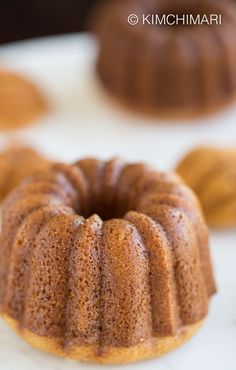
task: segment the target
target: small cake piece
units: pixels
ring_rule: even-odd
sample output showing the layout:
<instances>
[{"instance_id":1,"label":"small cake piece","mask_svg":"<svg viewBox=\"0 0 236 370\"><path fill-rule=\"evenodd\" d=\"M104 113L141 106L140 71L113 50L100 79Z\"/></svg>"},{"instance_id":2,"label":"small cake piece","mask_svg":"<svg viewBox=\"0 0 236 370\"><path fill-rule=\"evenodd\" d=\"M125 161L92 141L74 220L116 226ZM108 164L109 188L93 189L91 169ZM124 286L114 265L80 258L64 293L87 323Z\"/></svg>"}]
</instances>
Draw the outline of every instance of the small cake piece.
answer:
<instances>
[{"instance_id":1,"label":"small cake piece","mask_svg":"<svg viewBox=\"0 0 236 370\"><path fill-rule=\"evenodd\" d=\"M0 69L0 130L15 129L26 125L36 120L46 112L48 108L48 105L40 90L30 81L21 75L12 71Z\"/></svg>"},{"instance_id":2,"label":"small cake piece","mask_svg":"<svg viewBox=\"0 0 236 370\"><path fill-rule=\"evenodd\" d=\"M15 187L26 177L31 175L46 168L50 165L50 161L45 158L38 153L32 148L19 145L12 145L0 153L0 174L1 172L0 181L0 201Z\"/></svg>"},{"instance_id":3,"label":"small cake piece","mask_svg":"<svg viewBox=\"0 0 236 370\"><path fill-rule=\"evenodd\" d=\"M97 31L100 48L97 64L98 75L104 86L113 96L126 105L136 110L167 118L188 118L215 111L233 101L236 97L236 45L235 41L236 27L236 6L234 2L218 0L183 1L169 0L127 0L108 2L97 18ZM167 16L172 13L178 19L185 17L185 25L180 21L176 24L170 26L163 16ZM215 24L221 20L208 25L201 22L205 14L207 21L211 22L211 13L221 17L222 24ZM200 24L196 25L187 20L187 16L191 16ZM160 21L156 21L157 14ZM148 21L142 21L146 17ZM173 22L173 17L169 20Z\"/></svg>"},{"instance_id":4,"label":"small cake piece","mask_svg":"<svg viewBox=\"0 0 236 370\"><path fill-rule=\"evenodd\" d=\"M55 354L74 359L100 363L126 363L159 356L181 345L196 333L206 317L210 298L216 291L209 250L208 232L199 203L192 191L182 183L176 175L161 173L142 163L127 164L117 159L104 162L94 158L79 160L75 165L55 164L48 169L26 180L5 199L3 207L2 230L0 245L0 308L3 318L27 341L35 347Z\"/></svg>"},{"instance_id":5,"label":"small cake piece","mask_svg":"<svg viewBox=\"0 0 236 370\"><path fill-rule=\"evenodd\" d=\"M183 178L189 187L190 186L195 192L199 198L206 216L208 223L213 226L218 228L225 227L236 227L236 149L225 149L209 147L200 147L193 150L182 159L177 167L177 171Z\"/></svg>"}]
</instances>

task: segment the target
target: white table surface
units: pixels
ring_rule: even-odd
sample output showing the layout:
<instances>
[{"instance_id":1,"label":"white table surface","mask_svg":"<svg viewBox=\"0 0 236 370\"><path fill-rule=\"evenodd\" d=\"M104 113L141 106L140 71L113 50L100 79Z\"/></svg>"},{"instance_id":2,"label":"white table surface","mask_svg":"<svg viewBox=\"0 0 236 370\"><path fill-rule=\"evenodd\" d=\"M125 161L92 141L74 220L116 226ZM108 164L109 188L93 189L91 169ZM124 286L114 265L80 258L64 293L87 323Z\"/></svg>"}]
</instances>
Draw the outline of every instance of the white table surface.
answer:
<instances>
[{"instance_id":1,"label":"white table surface","mask_svg":"<svg viewBox=\"0 0 236 370\"><path fill-rule=\"evenodd\" d=\"M184 123L167 123L137 115L122 109L114 103L102 89L94 71L94 63L96 55L96 42L88 35L74 35L41 39L0 47L0 66L11 67L31 77L41 86L51 103L52 108L50 114L42 120L23 130L11 134L40 149L46 154L60 160L72 161L83 156L92 155L107 158L118 155L128 160L137 161L146 161L161 169L171 169L185 151L195 145L201 144L236 145L236 104L222 112L206 118ZM236 230L224 232L212 232L211 243L218 287L218 293L211 302L209 315L203 329L186 345L162 358L122 367L126 369L190 370L236 370ZM4 322L0 319L0 370L52 370L102 368L99 366L66 360L33 349L14 334ZM0 147L8 138L8 134L0 134ZM108 369L117 367L107 366Z\"/></svg>"}]
</instances>

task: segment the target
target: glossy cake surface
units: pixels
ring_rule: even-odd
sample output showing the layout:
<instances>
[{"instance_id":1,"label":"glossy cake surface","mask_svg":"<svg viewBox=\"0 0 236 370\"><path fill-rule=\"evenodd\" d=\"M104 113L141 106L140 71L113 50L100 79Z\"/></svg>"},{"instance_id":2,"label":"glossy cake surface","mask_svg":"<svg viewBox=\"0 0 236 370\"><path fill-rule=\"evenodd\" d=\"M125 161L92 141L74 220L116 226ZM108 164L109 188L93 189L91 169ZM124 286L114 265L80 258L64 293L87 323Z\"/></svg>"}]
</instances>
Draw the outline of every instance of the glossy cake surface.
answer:
<instances>
[{"instance_id":1,"label":"glossy cake surface","mask_svg":"<svg viewBox=\"0 0 236 370\"><path fill-rule=\"evenodd\" d=\"M233 2L214 0L187 1L163 0L156 1L152 0L129 0L109 3L99 17L97 28L100 50L97 64L98 76L108 91L120 101L137 110L170 118L197 115L217 110L233 100L236 95L236 46L235 42L236 26L236 7ZM173 14L180 17L192 14L194 18L198 14L202 17L206 14L209 20L211 14L221 15L221 24L203 25L177 25L173 26L163 25L142 24L143 16L158 14L160 18L164 15ZM127 22L130 14L138 15L138 24L132 26ZM150 16L148 22L153 22Z\"/></svg>"},{"instance_id":2,"label":"glossy cake surface","mask_svg":"<svg viewBox=\"0 0 236 370\"><path fill-rule=\"evenodd\" d=\"M194 334L207 314L209 299L215 291L215 286L209 252L208 233L198 201L190 189L186 187L176 175L161 173L142 163L126 164L117 158L106 162L95 159L83 159L73 165L55 164L49 169L26 180L8 196L4 203L0 252L0 305L3 316L25 339L38 348L67 357L104 363L123 363L158 356L178 346Z\"/></svg>"}]
</instances>

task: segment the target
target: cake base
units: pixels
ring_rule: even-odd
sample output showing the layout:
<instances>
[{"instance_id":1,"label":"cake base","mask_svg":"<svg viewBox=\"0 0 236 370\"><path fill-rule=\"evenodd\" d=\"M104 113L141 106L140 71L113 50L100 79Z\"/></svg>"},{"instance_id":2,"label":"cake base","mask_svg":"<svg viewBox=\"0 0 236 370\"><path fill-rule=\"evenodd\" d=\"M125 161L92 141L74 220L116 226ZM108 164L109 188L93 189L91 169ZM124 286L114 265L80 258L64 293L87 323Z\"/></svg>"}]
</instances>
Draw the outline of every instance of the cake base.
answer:
<instances>
[{"instance_id":1,"label":"cake base","mask_svg":"<svg viewBox=\"0 0 236 370\"><path fill-rule=\"evenodd\" d=\"M196 106L198 105L192 105L176 108L171 107L167 108L156 108L147 104L141 102L137 103L132 103L110 90L103 79L102 79L98 73L97 80L97 84L100 84L100 88L106 98L106 99L110 100L112 104L118 108L131 114L135 114L140 116L144 118L147 117L151 120L160 120L173 123L174 122L179 123L191 121L196 120L202 120L203 118L207 118L219 113L229 108L233 105L236 100L236 94L233 94L213 104L205 106L203 105Z\"/></svg>"},{"instance_id":2,"label":"cake base","mask_svg":"<svg viewBox=\"0 0 236 370\"><path fill-rule=\"evenodd\" d=\"M21 327L18 322L4 313L2 316L7 323L27 342L32 345L32 346L41 350L67 358L83 361L104 364L122 364L159 357L164 354L180 346L190 339L198 330L203 325L203 320L197 323L182 327L176 336L150 338L136 345L128 347L104 347L101 352L95 345L79 345L67 347L63 345L63 341L59 339L43 337L33 333L26 329Z\"/></svg>"}]
</instances>

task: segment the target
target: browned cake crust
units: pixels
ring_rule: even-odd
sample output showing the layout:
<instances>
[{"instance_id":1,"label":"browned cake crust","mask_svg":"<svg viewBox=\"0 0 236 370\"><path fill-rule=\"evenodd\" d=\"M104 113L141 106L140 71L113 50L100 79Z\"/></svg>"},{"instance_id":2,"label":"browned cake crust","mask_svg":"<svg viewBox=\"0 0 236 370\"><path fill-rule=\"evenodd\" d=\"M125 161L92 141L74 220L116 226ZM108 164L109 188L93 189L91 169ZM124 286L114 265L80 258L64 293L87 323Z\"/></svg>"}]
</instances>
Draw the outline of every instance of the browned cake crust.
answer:
<instances>
[{"instance_id":1,"label":"browned cake crust","mask_svg":"<svg viewBox=\"0 0 236 370\"><path fill-rule=\"evenodd\" d=\"M236 150L232 148L232 149L208 147L199 147L186 154L186 155L180 162L177 167L177 171L184 179L189 186L195 191L199 198L206 216L207 222L211 225L218 228L227 227L236 227Z\"/></svg>"},{"instance_id":2,"label":"browned cake crust","mask_svg":"<svg viewBox=\"0 0 236 370\"><path fill-rule=\"evenodd\" d=\"M7 70L2 69L0 72L0 129L15 129L27 125L42 116L48 109L48 105L40 90L29 80L17 73Z\"/></svg>"},{"instance_id":3,"label":"browned cake crust","mask_svg":"<svg viewBox=\"0 0 236 370\"><path fill-rule=\"evenodd\" d=\"M215 286L209 252L208 233L198 201L194 195L176 175L160 173L142 163L126 164L117 159L105 162L94 159L83 159L73 165L55 164L49 169L26 180L8 196L3 205L3 219L0 246L0 305L3 316L28 341L39 348L68 357L104 363L123 363L157 356L180 345L196 331L207 314L209 299L215 291Z\"/></svg>"},{"instance_id":4,"label":"browned cake crust","mask_svg":"<svg viewBox=\"0 0 236 370\"><path fill-rule=\"evenodd\" d=\"M97 31L100 47L97 65L98 74L104 86L119 101L136 110L165 118L187 118L211 113L220 109L233 101L236 96L236 46L234 38L236 31L236 5L232 2L223 2L219 0L202 0L195 2L168 0L129 0L108 4L99 15L97 23ZM135 13L141 21L143 15L152 14L209 14L222 14L222 25L213 26L180 26L176 27L160 26L144 26L140 23L134 26L129 25L127 20L129 15Z\"/></svg>"},{"instance_id":5,"label":"browned cake crust","mask_svg":"<svg viewBox=\"0 0 236 370\"><path fill-rule=\"evenodd\" d=\"M0 174L1 172L0 181L0 201L15 187L26 177L31 175L38 171L48 168L50 164L49 160L48 160L31 148L15 144L15 145L10 146L2 152L0 154Z\"/></svg>"}]
</instances>

